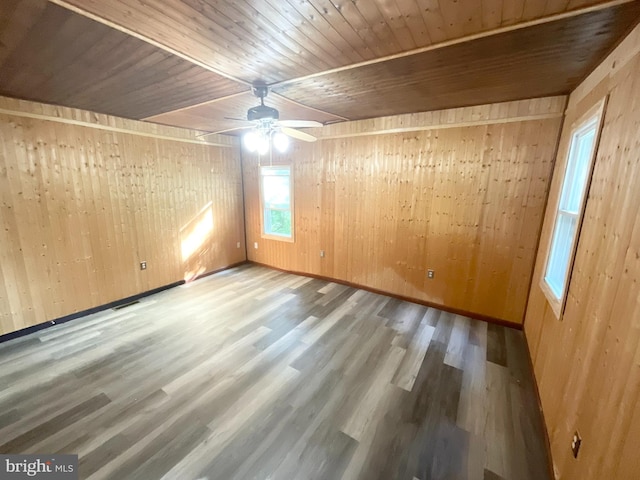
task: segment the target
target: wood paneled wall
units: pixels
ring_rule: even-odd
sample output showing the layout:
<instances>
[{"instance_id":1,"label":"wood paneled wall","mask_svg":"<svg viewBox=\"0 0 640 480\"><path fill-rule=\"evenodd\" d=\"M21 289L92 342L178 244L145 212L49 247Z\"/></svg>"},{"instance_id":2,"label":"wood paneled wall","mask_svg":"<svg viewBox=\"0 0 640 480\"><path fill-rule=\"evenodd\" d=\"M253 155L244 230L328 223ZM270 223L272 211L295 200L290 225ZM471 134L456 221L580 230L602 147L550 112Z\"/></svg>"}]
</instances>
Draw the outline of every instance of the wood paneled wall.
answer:
<instances>
[{"instance_id":1,"label":"wood paneled wall","mask_svg":"<svg viewBox=\"0 0 640 480\"><path fill-rule=\"evenodd\" d=\"M0 97L0 335L130 296L245 260L242 195L239 152L230 139L210 136L222 146L197 142L194 132ZM140 271L140 261L147 261L148 270Z\"/></svg>"},{"instance_id":2,"label":"wood paneled wall","mask_svg":"<svg viewBox=\"0 0 640 480\"><path fill-rule=\"evenodd\" d=\"M565 97L542 99L451 110L423 115L406 115L389 119L326 127L319 133L344 137L320 140L314 144L294 143L292 153L272 159L274 163L291 163L295 182L295 243L261 238L258 164L267 165L270 161L243 153L248 259L284 269L321 275L452 308L518 324L522 322L564 106ZM435 269L435 279L426 280L426 269Z\"/></svg>"},{"instance_id":3,"label":"wood paneled wall","mask_svg":"<svg viewBox=\"0 0 640 480\"><path fill-rule=\"evenodd\" d=\"M638 453L640 434L640 209L640 26L570 95L567 117L561 139L525 323L525 330L533 360L551 445L553 460L558 478L579 480L604 479L629 480L640 478L640 465ZM572 123L608 94L609 99L595 165L564 316L560 321L555 316L539 286L551 234L553 215L565 167ZM584 439L579 456L574 460L570 448L571 438L576 429Z\"/></svg>"}]
</instances>

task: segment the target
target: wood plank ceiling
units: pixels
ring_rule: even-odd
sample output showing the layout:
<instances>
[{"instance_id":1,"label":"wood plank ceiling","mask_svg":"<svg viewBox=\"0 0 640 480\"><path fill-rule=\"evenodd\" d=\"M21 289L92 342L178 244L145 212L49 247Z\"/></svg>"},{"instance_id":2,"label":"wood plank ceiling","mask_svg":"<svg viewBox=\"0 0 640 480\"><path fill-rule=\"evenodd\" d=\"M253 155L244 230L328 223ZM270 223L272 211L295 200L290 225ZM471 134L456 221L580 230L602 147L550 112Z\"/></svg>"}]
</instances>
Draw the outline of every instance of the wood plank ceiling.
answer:
<instances>
[{"instance_id":1,"label":"wood plank ceiling","mask_svg":"<svg viewBox=\"0 0 640 480\"><path fill-rule=\"evenodd\" d=\"M640 21L640 1L636 0L496 0L479 2L471 0L260 0L144 0L3 0L0 4L0 94L207 131L224 131L240 124L224 117L244 117L246 109L258 102L250 93L251 82L261 81L271 85L273 90L266 102L281 109L281 118L311 119L324 123L567 93L579 83L628 30Z\"/></svg>"}]
</instances>

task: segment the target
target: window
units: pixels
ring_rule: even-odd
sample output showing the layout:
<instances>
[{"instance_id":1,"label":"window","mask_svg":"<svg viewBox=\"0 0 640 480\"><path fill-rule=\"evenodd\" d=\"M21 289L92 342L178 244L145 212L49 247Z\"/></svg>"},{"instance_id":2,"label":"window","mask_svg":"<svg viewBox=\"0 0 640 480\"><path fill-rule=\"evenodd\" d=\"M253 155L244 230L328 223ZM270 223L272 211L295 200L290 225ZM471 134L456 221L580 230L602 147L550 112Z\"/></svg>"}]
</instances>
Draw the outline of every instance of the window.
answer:
<instances>
[{"instance_id":1,"label":"window","mask_svg":"<svg viewBox=\"0 0 640 480\"><path fill-rule=\"evenodd\" d=\"M291 167L282 165L276 166L261 167L261 193L263 236L277 239L293 241L293 221L292 212L293 212Z\"/></svg>"},{"instance_id":2,"label":"window","mask_svg":"<svg viewBox=\"0 0 640 480\"><path fill-rule=\"evenodd\" d=\"M572 130L571 139L566 166L558 203L555 214L555 220L542 283L542 288L558 318L562 316L576 249L594 161L599 133L604 101L596 109L588 114L585 120Z\"/></svg>"}]
</instances>

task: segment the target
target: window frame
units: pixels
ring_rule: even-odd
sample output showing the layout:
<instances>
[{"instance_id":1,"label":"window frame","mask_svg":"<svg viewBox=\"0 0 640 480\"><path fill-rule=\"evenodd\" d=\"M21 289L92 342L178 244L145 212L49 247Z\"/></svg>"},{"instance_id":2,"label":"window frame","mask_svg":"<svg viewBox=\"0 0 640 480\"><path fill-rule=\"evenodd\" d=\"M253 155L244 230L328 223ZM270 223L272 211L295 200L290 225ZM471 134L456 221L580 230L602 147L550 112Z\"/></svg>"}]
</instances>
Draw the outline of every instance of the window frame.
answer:
<instances>
[{"instance_id":1,"label":"window frame","mask_svg":"<svg viewBox=\"0 0 640 480\"><path fill-rule=\"evenodd\" d=\"M578 246L583 224L586 206L590 190L595 162L597 156L608 96L606 96L572 124L569 139L569 144L565 155L562 173L562 179L553 211L553 220L551 228L543 267L539 284L557 319L561 320L564 313ZM561 203L567 180L569 164L577 138L585 133L588 127L595 123L593 147L588 162L586 179L576 218L576 225L570 248L561 295L557 298L552 288L546 280L557 224L561 215ZM572 215L569 211L565 215Z\"/></svg>"},{"instance_id":2,"label":"window frame","mask_svg":"<svg viewBox=\"0 0 640 480\"><path fill-rule=\"evenodd\" d=\"M290 164L272 164L268 165L259 165L259 186L260 206L261 238L282 241L292 243L294 242L295 232L294 209L294 186L293 169ZM265 207L263 187L263 169L287 169L289 172L289 210L291 213L291 236L287 236L268 233L266 232L265 215ZM285 209L277 209L279 210L286 211Z\"/></svg>"}]
</instances>

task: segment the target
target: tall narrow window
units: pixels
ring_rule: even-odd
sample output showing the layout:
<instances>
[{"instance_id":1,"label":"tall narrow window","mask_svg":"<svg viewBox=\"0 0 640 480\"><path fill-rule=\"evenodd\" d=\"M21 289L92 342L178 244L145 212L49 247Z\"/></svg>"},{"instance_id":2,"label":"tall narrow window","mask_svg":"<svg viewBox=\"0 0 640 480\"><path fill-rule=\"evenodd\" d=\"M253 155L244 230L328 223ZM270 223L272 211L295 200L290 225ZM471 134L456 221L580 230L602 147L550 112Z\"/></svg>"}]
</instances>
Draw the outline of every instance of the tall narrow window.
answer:
<instances>
[{"instance_id":1,"label":"tall narrow window","mask_svg":"<svg viewBox=\"0 0 640 480\"><path fill-rule=\"evenodd\" d=\"M557 317L561 316L563 311L576 249L592 172L604 104L604 101L595 111L590 113L572 132L566 167L556 212L552 238L547 257L542 287Z\"/></svg>"},{"instance_id":2,"label":"tall narrow window","mask_svg":"<svg viewBox=\"0 0 640 480\"><path fill-rule=\"evenodd\" d=\"M293 241L293 203L291 170L290 166L280 165L274 166L261 167L261 195L263 236L277 239Z\"/></svg>"}]
</instances>

